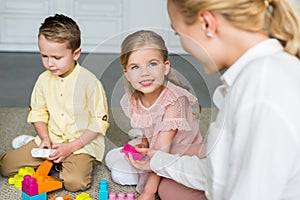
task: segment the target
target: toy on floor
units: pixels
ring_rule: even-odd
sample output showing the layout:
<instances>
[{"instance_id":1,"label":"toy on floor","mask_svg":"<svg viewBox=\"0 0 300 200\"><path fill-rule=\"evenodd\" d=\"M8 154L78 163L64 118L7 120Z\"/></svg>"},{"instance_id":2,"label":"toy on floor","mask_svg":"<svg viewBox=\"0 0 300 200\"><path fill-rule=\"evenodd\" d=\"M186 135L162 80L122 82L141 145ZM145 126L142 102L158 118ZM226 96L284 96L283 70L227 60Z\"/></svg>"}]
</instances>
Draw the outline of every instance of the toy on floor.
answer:
<instances>
[{"instance_id":1,"label":"toy on floor","mask_svg":"<svg viewBox=\"0 0 300 200\"><path fill-rule=\"evenodd\" d=\"M32 157L47 158L49 157L49 155L55 152L55 149L48 149L36 148L32 148L31 153Z\"/></svg>"},{"instance_id":2,"label":"toy on floor","mask_svg":"<svg viewBox=\"0 0 300 200\"><path fill-rule=\"evenodd\" d=\"M48 199L51 200L72 200L70 196L64 196L66 195L63 196L55 197Z\"/></svg>"},{"instance_id":3,"label":"toy on floor","mask_svg":"<svg viewBox=\"0 0 300 200\"><path fill-rule=\"evenodd\" d=\"M99 184L99 188L98 193L99 200L108 200L108 183L106 179L101 179Z\"/></svg>"},{"instance_id":4,"label":"toy on floor","mask_svg":"<svg viewBox=\"0 0 300 200\"><path fill-rule=\"evenodd\" d=\"M31 175L25 175L22 182L22 200L46 200L47 198L47 192L53 191L62 188L62 182L50 176L48 176L48 174L53 164L52 161L46 160L37 168L37 169L35 173Z\"/></svg>"},{"instance_id":5,"label":"toy on floor","mask_svg":"<svg viewBox=\"0 0 300 200\"><path fill-rule=\"evenodd\" d=\"M124 193L120 193L117 195L114 193L110 193L109 196L109 200L134 200L134 195L133 193L129 193L125 194Z\"/></svg>"},{"instance_id":6,"label":"toy on floor","mask_svg":"<svg viewBox=\"0 0 300 200\"><path fill-rule=\"evenodd\" d=\"M82 192L82 193L76 196L75 200L92 200L92 199L89 194L88 194L84 192Z\"/></svg>"},{"instance_id":7,"label":"toy on floor","mask_svg":"<svg viewBox=\"0 0 300 200\"><path fill-rule=\"evenodd\" d=\"M122 149L121 151L125 153L127 156L129 152L130 153L132 155L133 159L137 160L141 160L143 159L143 155L140 153L136 151L134 147L127 143L126 143Z\"/></svg>"},{"instance_id":8,"label":"toy on floor","mask_svg":"<svg viewBox=\"0 0 300 200\"><path fill-rule=\"evenodd\" d=\"M13 185L17 188L21 188L22 186L22 182L25 175L33 175L35 172L34 168L30 167L23 167L25 168L20 168L18 172L19 173L14 176L15 177L11 177L8 179L8 183L11 185Z\"/></svg>"}]
</instances>

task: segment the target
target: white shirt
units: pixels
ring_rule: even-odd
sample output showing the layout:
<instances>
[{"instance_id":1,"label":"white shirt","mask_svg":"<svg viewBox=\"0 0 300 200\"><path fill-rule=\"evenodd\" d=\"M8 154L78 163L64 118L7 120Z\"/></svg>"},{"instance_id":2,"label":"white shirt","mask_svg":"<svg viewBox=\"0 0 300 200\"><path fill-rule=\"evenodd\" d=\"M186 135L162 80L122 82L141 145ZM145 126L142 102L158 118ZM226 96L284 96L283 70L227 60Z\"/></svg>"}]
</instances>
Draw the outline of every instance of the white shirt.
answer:
<instances>
[{"instance_id":1,"label":"white shirt","mask_svg":"<svg viewBox=\"0 0 300 200\"><path fill-rule=\"evenodd\" d=\"M219 110L217 120L211 124L208 138L207 151L208 155L206 159L201 160L195 157L186 157L173 156L160 152L156 153L151 160L151 168L158 174L175 180L190 187L201 190L205 189L208 199L219 200L275 200L279 199L300 200L300 122L299 118L300 108L300 60L286 53L278 41L273 38L262 42L250 49L227 70L221 78L223 84L216 89L213 100Z\"/></svg>"}]
</instances>

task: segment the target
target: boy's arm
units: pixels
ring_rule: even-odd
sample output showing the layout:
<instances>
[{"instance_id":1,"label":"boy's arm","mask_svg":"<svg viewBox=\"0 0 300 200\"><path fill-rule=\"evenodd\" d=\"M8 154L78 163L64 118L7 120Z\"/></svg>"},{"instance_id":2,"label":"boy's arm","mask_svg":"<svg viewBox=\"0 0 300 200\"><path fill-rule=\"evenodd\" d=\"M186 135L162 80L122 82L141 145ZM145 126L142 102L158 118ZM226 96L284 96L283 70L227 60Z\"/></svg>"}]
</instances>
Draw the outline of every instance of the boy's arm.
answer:
<instances>
[{"instance_id":1,"label":"boy's arm","mask_svg":"<svg viewBox=\"0 0 300 200\"><path fill-rule=\"evenodd\" d=\"M34 122L33 125L36 131L38 136L40 137L41 141L41 143L39 147L42 148L46 148L51 149L51 143L48 133L48 127L46 123L44 122Z\"/></svg>"}]
</instances>

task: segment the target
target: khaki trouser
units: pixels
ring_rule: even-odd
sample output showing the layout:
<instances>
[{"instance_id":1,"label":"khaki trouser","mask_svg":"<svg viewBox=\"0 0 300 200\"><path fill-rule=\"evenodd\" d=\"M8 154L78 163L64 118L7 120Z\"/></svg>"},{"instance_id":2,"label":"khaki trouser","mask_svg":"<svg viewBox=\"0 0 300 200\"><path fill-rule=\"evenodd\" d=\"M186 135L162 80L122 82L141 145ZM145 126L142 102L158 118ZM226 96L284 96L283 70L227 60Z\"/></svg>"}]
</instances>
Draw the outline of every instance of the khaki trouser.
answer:
<instances>
[{"instance_id":1,"label":"khaki trouser","mask_svg":"<svg viewBox=\"0 0 300 200\"><path fill-rule=\"evenodd\" d=\"M59 177L63 183L65 189L71 191L85 190L91 187L92 179L93 162L95 159L91 156L87 154L70 154L62 163L62 169L59 174ZM31 142L17 149L5 152L1 154L0 159L0 172L2 176L10 177L17 173L20 168L25 167L32 167L36 168L45 160L38 158L33 158L31 155L31 149L38 147L34 141Z\"/></svg>"},{"instance_id":2,"label":"khaki trouser","mask_svg":"<svg viewBox=\"0 0 300 200\"><path fill-rule=\"evenodd\" d=\"M193 200L207 200L204 191L197 190L190 188L187 187L170 179L166 178L162 178L158 188L158 193L161 199L162 200L180 200L184 199Z\"/></svg>"}]
</instances>

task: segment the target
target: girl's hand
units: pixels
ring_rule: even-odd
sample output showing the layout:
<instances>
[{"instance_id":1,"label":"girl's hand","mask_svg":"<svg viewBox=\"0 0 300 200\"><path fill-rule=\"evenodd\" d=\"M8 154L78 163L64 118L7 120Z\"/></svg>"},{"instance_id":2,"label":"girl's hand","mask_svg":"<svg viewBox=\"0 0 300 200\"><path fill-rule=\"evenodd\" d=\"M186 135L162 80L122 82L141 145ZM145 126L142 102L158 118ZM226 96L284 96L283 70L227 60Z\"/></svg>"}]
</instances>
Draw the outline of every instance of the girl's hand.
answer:
<instances>
[{"instance_id":1,"label":"girl's hand","mask_svg":"<svg viewBox=\"0 0 300 200\"><path fill-rule=\"evenodd\" d=\"M131 154L129 153L127 157L125 154L125 157L127 160L134 168L145 171L151 171L150 160L134 160ZM138 152L148 156L151 159L153 155L158 151L156 150L155 150L147 148L136 148L136 149Z\"/></svg>"},{"instance_id":2,"label":"girl's hand","mask_svg":"<svg viewBox=\"0 0 300 200\"><path fill-rule=\"evenodd\" d=\"M139 170L148 171L150 172L151 171L150 164L150 160L137 160L133 159L132 155L129 153L127 156L125 155L126 160L135 168Z\"/></svg>"},{"instance_id":3,"label":"girl's hand","mask_svg":"<svg viewBox=\"0 0 300 200\"><path fill-rule=\"evenodd\" d=\"M57 150L53 153L54 154L49 155L49 160L51 160L56 163L60 163L61 162L67 157L71 154L73 153L73 148L72 143L59 143L61 144L56 144L52 145L53 149Z\"/></svg>"}]
</instances>

